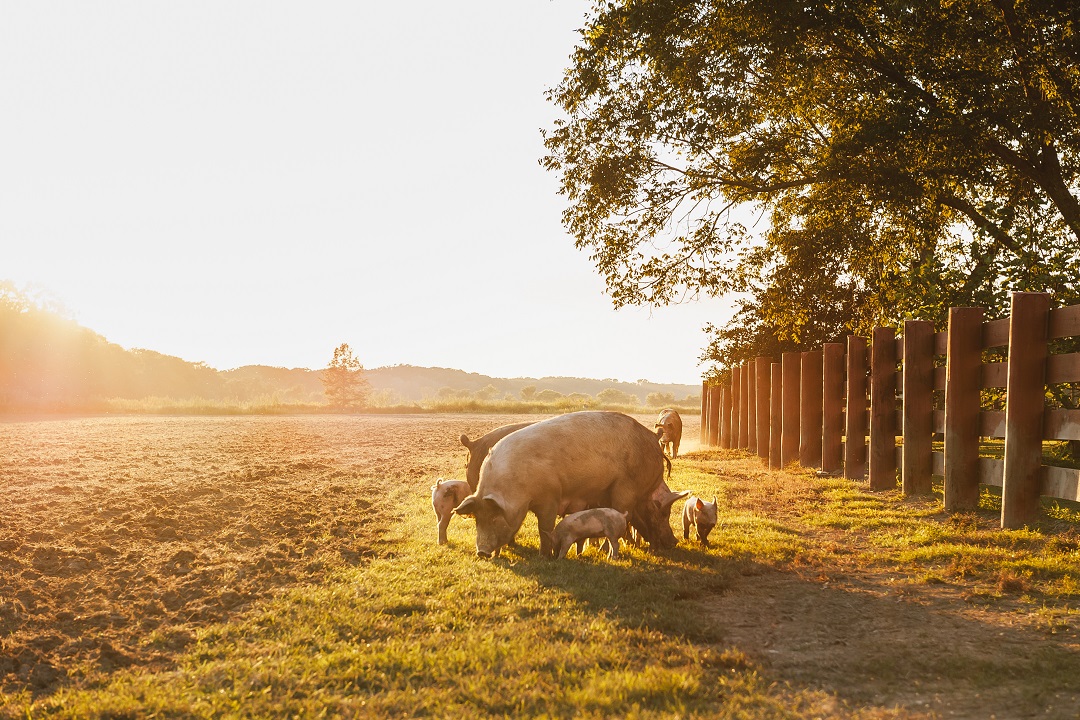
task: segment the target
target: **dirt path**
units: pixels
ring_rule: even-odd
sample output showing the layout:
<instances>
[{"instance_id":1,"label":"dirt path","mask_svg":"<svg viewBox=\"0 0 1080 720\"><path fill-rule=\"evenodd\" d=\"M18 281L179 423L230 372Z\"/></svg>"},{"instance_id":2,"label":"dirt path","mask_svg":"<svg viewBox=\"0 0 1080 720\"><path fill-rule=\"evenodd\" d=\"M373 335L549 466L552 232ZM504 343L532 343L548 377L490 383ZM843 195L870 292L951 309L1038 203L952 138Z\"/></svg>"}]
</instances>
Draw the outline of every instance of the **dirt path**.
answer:
<instances>
[{"instance_id":1,"label":"dirt path","mask_svg":"<svg viewBox=\"0 0 1080 720\"><path fill-rule=\"evenodd\" d=\"M872 705L905 709L903 716L982 719L1029 717L1071 719L1080 717L1080 683L1049 680L1041 685L1040 676L1080 676L1080 628L1076 615L1048 622L1040 616L1040 599L1025 596L1021 589L992 596L972 592L972 583L922 582L920 569L887 561L866 563L864 558L882 555L869 534L816 527L804 521L820 503L807 476L772 474L752 462L737 457L717 463L716 471L730 482L729 506L779 520L815 552L780 566L746 566L728 591L701 601L701 613L725 629L724 638L770 675L797 687L806 686L825 690L852 707Z\"/></svg>"}]
</instances>

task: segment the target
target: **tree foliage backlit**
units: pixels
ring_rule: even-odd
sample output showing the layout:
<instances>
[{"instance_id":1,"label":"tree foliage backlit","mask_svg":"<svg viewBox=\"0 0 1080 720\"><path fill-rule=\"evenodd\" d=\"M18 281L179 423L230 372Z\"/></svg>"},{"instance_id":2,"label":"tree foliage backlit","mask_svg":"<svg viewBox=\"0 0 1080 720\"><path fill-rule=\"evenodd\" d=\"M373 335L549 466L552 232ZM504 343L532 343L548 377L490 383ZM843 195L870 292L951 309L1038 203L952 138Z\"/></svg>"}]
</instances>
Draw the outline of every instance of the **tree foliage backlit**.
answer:
<instances>
[{"instance_id":1,"label":"tree foliage backlit","mask_svg":"<svg viewBox=\"0 0 1080 720\"><path fill-rule=\"evenodd\" d=\"M988 0L878 2L802 0L626 0L598 3L588 19L564 80L548 94L565 116L545 132L545 167L558 173L569 204L563 219L579 248L589 251L616 304L667 304L695 294L745 293L734 322L719 331L710 352L718 359L738 360L775 345L796 349L911 317L944 323L949 305L981 305L1003 315L1011 290L1054 291L1059 304L1080 299L1077 264L1080 259L1080 62L1080 3Z\"/></svg>"},{"instance_id":2,"label":"tree foliage backlit","mask_svg":"<svg viewBox=\"0 0 1080 720\"><path fill-rule=\"evenodd\" d=\"M330 364L322 373L321 378L328 404L335 409L343 410L365 405L368 401L371 393L371 385L364 376L364 368L346 342L335 348Z\"/></svg>"}]
</instances>

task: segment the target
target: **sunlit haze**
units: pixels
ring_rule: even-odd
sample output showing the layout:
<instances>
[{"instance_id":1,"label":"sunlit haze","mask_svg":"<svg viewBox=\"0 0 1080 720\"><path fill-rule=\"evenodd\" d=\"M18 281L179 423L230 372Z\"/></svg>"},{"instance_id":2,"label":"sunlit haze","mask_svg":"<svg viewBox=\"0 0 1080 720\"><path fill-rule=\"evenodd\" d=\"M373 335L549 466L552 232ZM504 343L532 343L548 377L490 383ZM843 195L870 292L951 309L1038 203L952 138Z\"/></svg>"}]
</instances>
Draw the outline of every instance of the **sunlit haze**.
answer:
<instances>
[{"instance_id":1,"label":"sunlit haze","mask_svg":"<svg viewBox=\"0 0 1080 720\"><path fill-rule=\"evenodd\" d=\"M66 306L76 321L124 347L146 348L225 369L251 364L316 368L326 366L336 345L347 341L367 368L403 364L454 368L500 377L574 376L679 383L699 383L704 324L728 319L727 303L711 300L660 308L613 309L598 273L561 226L557 178L538 166L544 151L539 131L557 116L543 92L558 83L590 4L576 0L540 0L385 3L159 2L6 2L0 27L0 248L0 278L45 289Z\"/></svg>"}]
</instances>

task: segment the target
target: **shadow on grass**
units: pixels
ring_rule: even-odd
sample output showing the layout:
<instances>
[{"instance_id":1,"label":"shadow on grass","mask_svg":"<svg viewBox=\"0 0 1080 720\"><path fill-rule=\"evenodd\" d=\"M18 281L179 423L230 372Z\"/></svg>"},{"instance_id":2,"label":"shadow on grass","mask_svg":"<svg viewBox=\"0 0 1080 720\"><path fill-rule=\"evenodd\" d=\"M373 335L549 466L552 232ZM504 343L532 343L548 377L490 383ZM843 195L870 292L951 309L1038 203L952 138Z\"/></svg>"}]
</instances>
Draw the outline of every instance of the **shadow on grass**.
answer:
<instances>
[{"instance_id":1,"label":"shadow on grass","mask_svg":"<svg viewBox=\"0 0 1080 720\"><path fill-rule=\"evenodd\" d=\"M754 574L766 571L764 566L707 554L699 550L684 547L653 553L647 550L625 549L617 561L611 562L595 548L587 548L583 557L554 560L540 558L531 548L521 547L521 559L507 566L514 573L531 578L546 587L556 588L572 595L588 607L600 609L630 626L643 626L694 642L716 642L719 638L708 624L697 622L687 600L702 599L727 592L742 573Z\"/></svg>"},{"instance_id":2,"label":"shadow on grass","mask_svg":"<svg viewBox=\"0 0 1080 720\"><path fill-rule=\"evenodd\" d=\"M644 629L696 646L706 657L742 658L747 669L793 693L821 690L837 698L845 708L876 713L895 707L911 712L971 717L1016 716L1038 713L1044 718L1073 718L1080 699L1074 680L1080 673L1080 647L1071 629L1056 637L1053 624L1019 623L1005 611L989 612L966 601L958 586L904 584L882 573L835 583L818 569L800 569L724 555L724 547L709 549L685 543L672 550L654 552L630 549L613 563L593 548L579 558L557 561L540 558L532 547L520 547L504 561L510 571L572 596L591 612L601 613L628 628Z\"/></svg>"}]
</instances>

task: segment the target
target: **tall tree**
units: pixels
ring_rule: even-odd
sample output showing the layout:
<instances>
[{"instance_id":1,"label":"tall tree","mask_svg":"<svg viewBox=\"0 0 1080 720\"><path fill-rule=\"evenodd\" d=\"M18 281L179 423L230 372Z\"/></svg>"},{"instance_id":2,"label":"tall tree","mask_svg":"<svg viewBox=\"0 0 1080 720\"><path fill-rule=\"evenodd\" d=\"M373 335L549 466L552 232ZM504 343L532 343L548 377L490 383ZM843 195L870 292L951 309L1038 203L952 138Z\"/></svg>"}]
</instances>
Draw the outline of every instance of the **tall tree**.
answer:
<instances>
[{"instance_id":1,"label":"tall tree","mask_svg":"<svg viewBox=\"0 0 1080 720\"><path fill-rule=\"evenodd\" d=\"M741 292L746 297L733 324L714 335L714 349L732 352L774 342L793 347L913 317L943 322L949 305L978 304L1003 314L1010 290L1054 291L1061 304L1080 299L1080 115L1080 4L1037 0L614 0L599 3L589 18L565 78L548 96L565 114L545 135L545 167L558 173L569 204L563 219L579 248L589 251L616 305L674 302L689 295ZM750 209L769 218L759 230L738 209Z\"/></svg>"},{"instance_id":2,"label":"tall tree","mask_svg":"<svg viewBox=\"0 0 1080 720\"><path fill-rule=\"evenodd\" d=\"M329 405L339 410L343 410L364 405L368 402L371 391L370 384L363 374L364 369L348 344L344 343L334 349L333 357L328 367L322 371L321 378Z\"/></svg>"}]
</instances>

